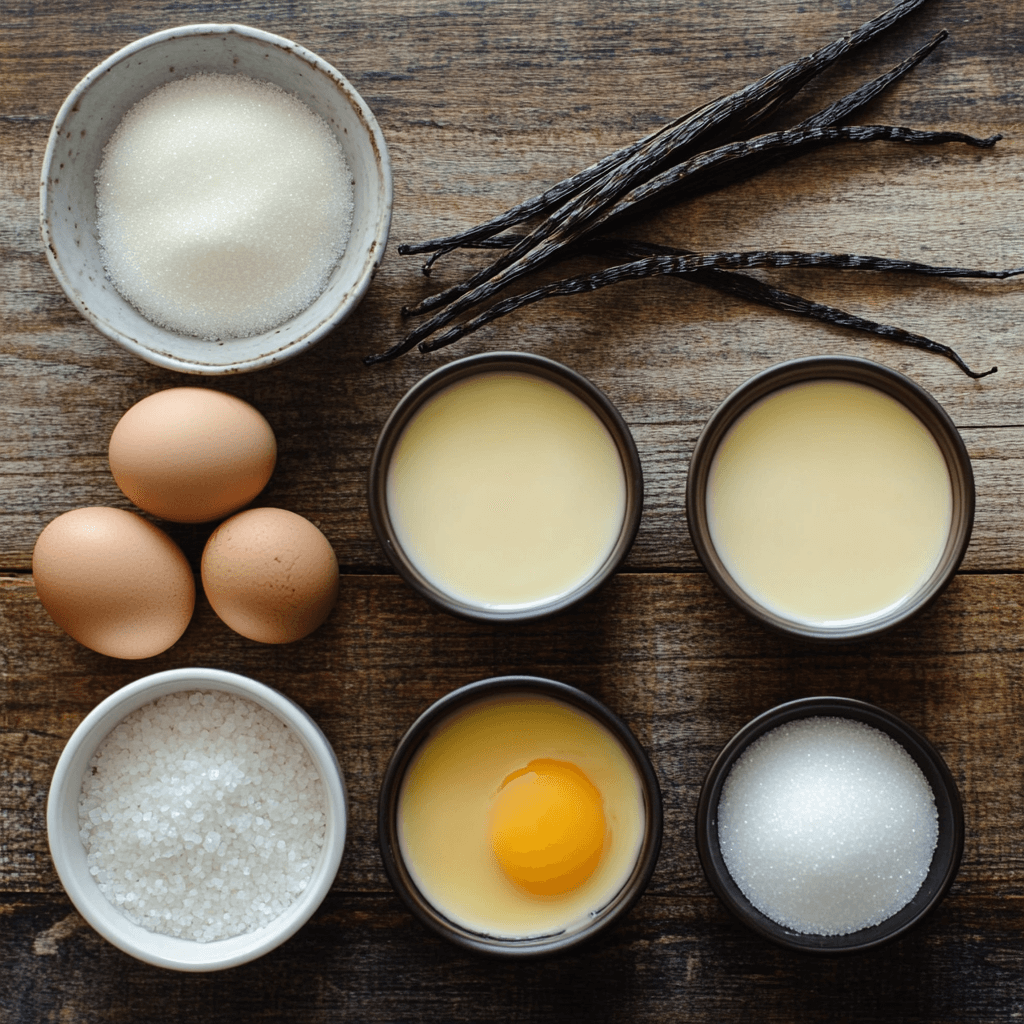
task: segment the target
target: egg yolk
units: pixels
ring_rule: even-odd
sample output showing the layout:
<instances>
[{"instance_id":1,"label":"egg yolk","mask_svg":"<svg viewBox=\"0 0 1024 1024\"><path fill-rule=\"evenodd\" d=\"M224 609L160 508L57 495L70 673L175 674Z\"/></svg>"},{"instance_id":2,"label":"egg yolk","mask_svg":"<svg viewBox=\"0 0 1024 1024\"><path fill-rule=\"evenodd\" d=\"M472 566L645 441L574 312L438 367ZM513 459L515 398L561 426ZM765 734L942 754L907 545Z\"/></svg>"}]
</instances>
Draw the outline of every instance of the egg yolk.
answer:
<instances>
[{"instance_id":1,"label":"egg yolk","mask_svg":"<svg viewBox=\"0 0 1024 1024\"><path fill-rule=\"evenodd\" d=\"M502 783L492 805L490 817L490 834L493 851L503 872L513 883L532 894L546 896L561 895L579 887L593 874L602 856L606 832L606 821L601 793L578 767L568 762L545 758L533 760L526 767L510 773Z\"/></svg>"}]
</instances>

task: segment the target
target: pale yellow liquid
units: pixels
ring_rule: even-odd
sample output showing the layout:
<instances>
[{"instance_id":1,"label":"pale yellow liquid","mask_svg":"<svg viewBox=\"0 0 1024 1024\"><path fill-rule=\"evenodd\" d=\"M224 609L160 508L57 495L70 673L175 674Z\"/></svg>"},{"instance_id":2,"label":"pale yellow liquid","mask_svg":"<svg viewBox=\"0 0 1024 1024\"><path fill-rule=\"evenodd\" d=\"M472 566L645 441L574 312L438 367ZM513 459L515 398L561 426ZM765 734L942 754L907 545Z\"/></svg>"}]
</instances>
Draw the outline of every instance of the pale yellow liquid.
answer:
<instances>
[{"instance_id":1,"label":"pale yellow liquid","mask_svg":"<svg viewBox=\"0 0 1024 1024\"><path fill-rule=\"evenodd\" d=\"M591 717L557 700L525 694L482 699L440 725L427 739L410 764L400 792L397 810L399 845L405 863L418 889L436 909L454 922L481 934L507 938L542 936L582 925L618 893L634 869L645 830L645 810L640 780L630 758L612 734ZM504 778L539 757L573 762L602 793L607 829L605 847L597 869L583 885L561 896L535 896L520 889L503 874L489 842L488 820L491 805Z\"/></svg>"},{"instance_id":2,"label":"pale yellow liquid","mask_svg":"<svg viewBox=\"0 0 1024 1024\"><path fill-rule=\"evenodd\" d=\"M930 430L901 403L874 388L852 382L823 380L797 384L770 394L747 410L726 433L714 458L708 479L706 505L712 542L731 576L757 601L785 618L824 626L870 618L898 605L919 589L937 566L951 529L952 489L946 462Z\"/></svg>"},{"instance_id":3,"label":"pale yellow liquid","mask_svg":"<svg viewBox=\"0 0 1024 1024\"><path fill-rule=\"evenodd\" d=\"M494 608L514 608L543 602L573 591L602 566L619 538L625 513L626 483L621 458L611 434L594 412L567 389L539 377L519 372L488 372L451 385L429 400L404 429L392 455L386 483L388 513L401 548L421 573L447 594L473 605Z\"/></svg>"}]
</instances>

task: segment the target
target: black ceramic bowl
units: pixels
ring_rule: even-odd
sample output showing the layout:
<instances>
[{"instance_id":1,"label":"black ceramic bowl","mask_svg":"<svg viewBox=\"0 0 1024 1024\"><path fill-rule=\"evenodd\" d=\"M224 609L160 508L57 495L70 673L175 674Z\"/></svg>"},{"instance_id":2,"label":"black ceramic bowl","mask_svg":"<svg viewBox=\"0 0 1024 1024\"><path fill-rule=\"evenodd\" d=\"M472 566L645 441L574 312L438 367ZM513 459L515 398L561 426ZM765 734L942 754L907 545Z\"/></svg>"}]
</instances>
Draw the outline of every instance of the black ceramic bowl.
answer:
<instances>
[{"instance_id":1,"label":"black ceramic bowl","mask_svg":"<svg viewBox=\"0 0 1024 1024\"><path fill-rule=\"evenodd\" d=\"M705 425L692 454L686 488L686 503L689 529L696 552L709 575L732 602L755 619L780 632L814 641L849 641L867 637L895 627L928 607L948 585L959 567L971 538L975 504L975 487L970 459L959 433L945 410L929 393L907 377L883 365L854 357L827 356L800 359L777 365L754 376L728 396ZM759 602L730 573L714 546L708 519L707 502L708 479L716 451L731 426L752 405L773 392L798 383L820 380L850 381L872 387L904 404L931 432L945 460L951 483L952 508L951 527L942 552L933 573L901 602L871 617L838 624L815 624L783 616Z\"/></svg>"},{"instance_id":2,"label":"black ceramic bowl","mask_svg":"<svg viewBox=\"0 0 1024 1024\"><path fill-rule=\"evenodd\" d=\"M660 788L650 760L626 724L603 704L577 688L559 682L531 676L507 676L487 679L463 686L437 701L416 719L400 741L388 765L380 791L378 817L380 847L385 869L398 895L421 922L437 934L459 946L476 952L517 959L537 957L566 951L602 932L631 909L644 891L654 871L660 850L663 820ZM607 729L617 739L635 767L644 799L645 831L633 870L619 891L581 927L533 938L503 938L480 934L450 920L426 898L417 887L404 862L399 843L397 815L400 792L407 767L430 732L452 714L486 698L522 693L549 697L583 711Z\"/></svg>"},{"instance_id":3,"label":"black ceramic bowl","mask_svg":"<svg viewBox=\"0 0 1024 1024\"><path fill-rule=\"evenodd\" d=\"M417 382L401 400L382 429L371 463L369 474L369 507L372 524L387 557L402 576L421 595L448 612L470 619L485 621L524 621L554 614L583 599L604 583L615 571L629 551L639 527L643 503L643 477L639 457L628 426L606 395L586 378L560 363L530 353L498 352L470 356L445 365ZM607 428L620 454L626 485L625 512L617 540L604 561L572 591L545 601L519 607L495 608L470 603L443 590L421 572L403 549L388 512L387 479L390 460L403 430L427 400L449 386L475 375L498 371L528 373L559 385L584 402Z\"/></svg>"},{"instance_id":4,"label":"black ceramic bowl","mask_svg":"<svg viewBox=\"0 0 1024 1024\"><path fill-rule=\"evenodd\" d=\"M954 779L943 759L928 740L896 716L872 704L848 698L823 696L793 701L773 708L749 722L726 744L707 773L698 802L696 824L698 853L707 881L729 910L742 922L763 937L788 949L815 954L841 954L867 951L898 938L925 918L944 898L957 874L964 846L964 823L961 799ZM905 749L925 775L934 795L938 818L938 840L926 878L914 898L894 915L880 923L846 935L827 936L799 933L774 922L751 904L730 875L719 846L718 811L723 786L734 763L756 739L786 722L815 716L842 717L865 723L889 735Z\"/></svg>"}]
</instances>

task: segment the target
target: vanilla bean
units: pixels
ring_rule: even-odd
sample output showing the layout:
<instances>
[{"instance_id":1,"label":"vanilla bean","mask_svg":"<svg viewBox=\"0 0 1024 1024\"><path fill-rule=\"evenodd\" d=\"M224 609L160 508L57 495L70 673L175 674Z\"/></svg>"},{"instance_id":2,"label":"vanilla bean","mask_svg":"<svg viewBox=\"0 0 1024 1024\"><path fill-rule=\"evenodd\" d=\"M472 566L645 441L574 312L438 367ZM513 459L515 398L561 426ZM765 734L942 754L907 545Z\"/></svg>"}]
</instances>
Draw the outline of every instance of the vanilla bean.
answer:
<instances>
[{"instance_id":1,"label":"vanilla bean","mask_svg":"<svg viewBox=\"0 0 1024 1024\"><path fill-rule=\"evenodd\" d=\"M736 271L708 268L674 276L750 302L797 316L870 334L935 353L950 359L968 376L979 379L997 372L997 366L982 372L973 371L952 348L895 326L882 324L852 314L842 309L806 299ZM646 242L605 238L587 240L575 255L598 255L608 258L634 260L654 255L695 255L691 250L677 249ZM515 236L500 236L474 244L483 247L508 247L515 243ZM1003 271L992 274L998 277L1011 277L1020 271Z\"/></svg>"},{"instance_id":2,"label":"vanilla bean","mask_svg":"<svg viewBox=\"0 0 1024 1024\"><path fill-rule=\"evenodd\" d=\"M523 202L492 219L457 235L418 243L405 243L398 246L399 255L431 253L420 269L427 276L435 262L443 256L459 248L474 247L475 243L542 213L546 214L558 209L562 202L578 194L641 150L647 143L697 117L709 104L704 104L574 175L557 183L544 193ZM743 136L768 117L780 106L789 100L803 85L803 81L775 97L766 105L745 113L743 120L735 125L735 136ZM660 162L662 167L672 161L667 159ZM658 168L652 167L651 174ZM727 133L717 132L719 136Z\"/></svg>"},{"instance_id":3,"label":"vanilla bean","mask_svg":"<svg viewBox=\"0 0 1024 1024\"><path fill-rule=\"evenodd\" d=\"M843 269L894 270L948 276L1006 277L1022 270L988 272L939 267L874 257L820 253L685 254L653 256L498 301L473 318L425 341L463 312L487 301L516 279L557 258L620 243L603 240L595 247L592 236L597 227L671 193L688 197L742 178L805 152L838 141L889 140L920 144L956 141L990 147L1000 136L980 139L957 132L922 132L891 126L831 127L852 115L917 64L947 36L944 31L896 67L825 108L787 133L772 133L749 139L745 135L844 53L870 39L922 4L924 0L905 0L851 34L777 70L741 90L707 104L502 215L461 234L399 251L442 251L465 247L505 250L468 281L428 297L406 313L413 314L445 306L389 351L366 359L368 364L396 357L420 343L421 350L431 351L530 302L551 295L590 290L628 278L661 274L680 276L780 309L871 332L946 355L972 376L978 376L950 348L898 328L874 323L770 287L733 269L737 266L830 266ZM499 232L538 213L547 213L547 218L527 235L493 237ZM427 273L436 255L423 267Z\"/></svg>"},{"instance_id":4,"label":"vanilla bean","mask_svg":"<svg viewBox=\"0 0 1024 1024\"><path fill-rule=\"evenodd\" d=\"M933 37L930 41L888 72L867 83L793 127L797 129L830 127L842 123L861 111L865 106L892 85L896 83L934 51L948 36L948 31L942 30Z\"/></svg>"},{"instance_id":5,"label":"vanilla bean","mask_svg":"<svg viewBox=\"0 0 1024 1024\"><path fill-rule=\"evenodd\" d=\"M541 195L512 208L505 213L459 235L414 245L399 245L399 254L433 252L420 269L427 276L438 258L459 248L505 248L505 244L491 245L485 244L494 234L555 206L561 199L578 191L590 181L625 158L625 154L638 148L646 139L613 154L577 175L563 180ZM923 61L949 35L944 29L917 51L891 70L853 91L799 124L795 128L828 127L840 123L858 113L861 109Z\"/></svg>"},{"instance_id":6,"label":"vanilla bean","mask_svg":"<svg viewBox=\"0 0 1024 1024\"><path fill-rule=\"evenodd\" d=\"M618 170L611 183L611 197L643 180L667 161L680 158L701 139L715 132L736 134L760 121L811 80L852 50L876 37L921 5L926 0L904 0L847 35L805 56L780 67L741 89L702 106L640 141L612 155L602 171L592 174L603 161L580 173L589 180L582 194L575 186L571 198L553 214L557 222L573 211L575 202L597 188L599 198L604 197L599 186L608 179L603 170ZM417 245L399 250L406 253L430 251ZM492 234L518 221L504 221L488 233ZM436 248L453 240L432 239L431 247ZM543 198L536 197L520 207L527 207ZM559 188L563 183L558 184L544 196ZM472 228L469 234L479 237ZM625 159L615 159L622 153Z\"/></svg>"},{"instance_id":7,"label":"vanilla bean","mask_svg":"<svg viewBox=\"0 0 1024 1024\"><path fill-rule=\"evenodd\" d=\"M649 180L627 194L613 207L595 218L591 225L592 229L662 200L669 194L676 201L718 190L740 179L821 148L844 141L856 142L891 141L911 145L932 145L958 142L978 148L990 148L1003 137L999 134L982 138L955 131L922 131L901 126L879 125L798 128L761 135L749 140L733 143L697 155Z\"/></svg>"},{"instance_id":8,"label":"vanilla bean","mask_svg":"<svg viewBox=\"0 0 1024 1024\"><path fill-rule=\"evenodd\" d=\"M544 298L584 293L626 280L663 275L700 277L700 282L783 310L841 326L854 328L945 356L953 361L970 377L979 378L995 372L996 368L983 372L973 371L952 348L891 325L884 325L766 286L746 276L718 273L712 281L701 273L711 270L794 267L809 267L897 272L954 278L1003 279L1024 274L1024 267L993 271L959 267L946 267L868 255L775 251L669 255L661 253L595 273L564 280L496 302L477 316L442 333L420 346L424 352L435 351L508 314ZM618 251L635 252L644 248L641 244L602 239L605 252Z\"/></svg>"},{"instance_id":9,"label":"vanilla bean","mask_svg":"<svg viewBox=\"0 0 1024 1024\"><path fill-rule=\"evenodd\" d=\"M512 207L496 217L457 234L416 243L401 244L398 248L399 255L408 255L436 252L435 258L445 252L472 244L542 213L552 211L565 199L575 194L629 157L646 143L685 120L699 113L701 106L629 145L609 155L578 173L560 181L545 191Z\"/></svg>"},{"instance_id":10,"label":"vanilla bean","mask_svg":"<svg viewBox=\"0 0 1024 1024\"><path fill-rule=\"evenodd\" d=\"M867 142L881 140L915 144L937 144L955 141L981 147L993 146L1000 136L981 139L958 132L928 132L894 126L877 125L803 129L772 133L702 153L630 192L615 206L588 225L560 224L551 236L533 245L535 234L528 235L466 284L447 291L452 292L464 287L469 288L455 297L440 311L411 331L402 342L386 352L365 360L369 364L397 357L452 321L461 313L490 298L513 281L552 260L560 249L578 241L591 229L627 212L669 190L688 186L688 195L712 187L714 172L730 166L741 171L745 163L788 153L797 154L842 141Z\"/></svg>"},{"instance_id":11,"label":"vanilla bean","mask_svg":"<svg viewBox=\"0 0 1024 1024\"><path fill-rule=\"evenodd\" d=\"M998 368L994 366L986 371L973 371L954 349L946 345L896 326L879 323L850 313L840 308L816 302L771 286L745 275L726 272L713 272L713 279L701 279L701 283L755 303L777 309L783 312L832 325L875 335L890 341L927 351L951 359L969 378L978 379L996 373Z\"/></svg>"}]
</instances>

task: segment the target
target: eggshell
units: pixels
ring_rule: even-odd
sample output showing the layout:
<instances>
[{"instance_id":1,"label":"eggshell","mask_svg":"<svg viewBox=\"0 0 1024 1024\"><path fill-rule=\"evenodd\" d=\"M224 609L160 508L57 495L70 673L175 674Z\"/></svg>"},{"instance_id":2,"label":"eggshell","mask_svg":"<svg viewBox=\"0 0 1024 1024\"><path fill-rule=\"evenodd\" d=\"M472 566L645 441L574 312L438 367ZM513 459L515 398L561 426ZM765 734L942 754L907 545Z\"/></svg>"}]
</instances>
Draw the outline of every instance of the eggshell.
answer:
<instances>
[{"instance_id":1,"label":"eggshell","mask_svg":"<svg viewBox=\"0 0 1024 1024\"><path fill-rule=\"evenodd\" d=\"M276 438L268 422L255 408L235 396L205 388L183 387L161 391L144 398L125 413L113 431L109 446L109 467L119 487L134 504L157 517L183 523L199 523L223 518L250 503L264 489L276 465Z\"/></svg>"},{"instance_id":2,"label":"eggshell","mask_svg":"<svg viewBox=\"0 0 1024 1024\"><path fill-rule=\"evenodd\" d=\"M38 598L57 625L79 642L99 653L123 659L148 658L164 651L179 639L191 619L195 601L195 584L192 571L182 551L162 530L131 512L105 507L88 507L67 512L50 522L38 536L33 552L32 569Z\"/></svg>"},{"instance_id":3,"label":"eggshell","mask_svg":"<svg viewBox=\"0 0 1024 1024\"><path fill-rule=\"evenodd\" d=\"M219 525L209 539L203 553L201 570L204 589L214 611L232 629L250 639L266 643L287 643L304 637L321 625L336 602L339 589L339 565L330 543L317 527L300 515L278 508L258 508L241 512Z\"/></svg>"}]
</instances>

